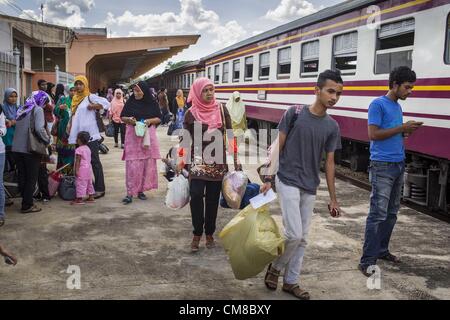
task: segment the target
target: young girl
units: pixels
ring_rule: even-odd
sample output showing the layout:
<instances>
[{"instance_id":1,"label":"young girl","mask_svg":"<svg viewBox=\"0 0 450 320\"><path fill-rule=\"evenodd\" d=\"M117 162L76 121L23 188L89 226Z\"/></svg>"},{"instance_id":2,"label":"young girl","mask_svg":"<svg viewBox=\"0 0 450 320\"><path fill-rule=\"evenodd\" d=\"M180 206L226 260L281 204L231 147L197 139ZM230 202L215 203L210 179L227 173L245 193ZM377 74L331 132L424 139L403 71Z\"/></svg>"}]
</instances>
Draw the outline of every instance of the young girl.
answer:
<instances>
[{"instance_id":1,"label":"young girl","mask_svg":"<svg viewBox=\"0 0 450 320\"><path fill-rule=\"evenodd\" d=\"M75 205L82 205L86 203L91 203L95 202L94 197L95 192L92 181L91 153L90 149L87 145L89 141L90 137L89 133L85 131L81 131L77 136L77 143L78 147L75 152L75 161L74 168L76 179L76 199L70 204ZM84 203L83 198L84 196L88 196L88 199Z\"/></svg>"}]
</instances>

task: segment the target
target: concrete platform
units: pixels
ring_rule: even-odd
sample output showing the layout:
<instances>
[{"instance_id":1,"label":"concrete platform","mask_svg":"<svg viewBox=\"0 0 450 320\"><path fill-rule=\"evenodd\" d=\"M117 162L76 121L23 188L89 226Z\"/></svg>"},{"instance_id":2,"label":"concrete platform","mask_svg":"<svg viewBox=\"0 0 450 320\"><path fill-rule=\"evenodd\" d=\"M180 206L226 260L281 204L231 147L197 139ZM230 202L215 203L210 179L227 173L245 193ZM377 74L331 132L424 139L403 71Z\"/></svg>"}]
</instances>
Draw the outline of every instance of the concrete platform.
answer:
<instances>
[{"instance_id":1,"label":"concrete platform","mask_svg":"<svg viewBox=\"0 0 450 320\"><path fill-rule=\"evenodd\" d=\"M223 248L219 245L214 249L208 250L203 247L197 254L190 254L191 226L189 206L179 211L171 211L164 206L167 182L164 177L160 176L160 190L149 193L149 201L136 200L129 206L122 205L121 200L125 194L124 164L121 160L121 150L112 148L112 141L108 137L107 142L111 149L110 154L101 156L106 175L107 195L92 205L74 207L58 198L42 205L44 209L41 213L26 215L18 214L19 200L7 210L7 223L0 231L0 242L18 257L19 263L15 268L0 264L0 299L269 299L292 299L287 293L267 291L263 283L263 275L244 281L235 280ZM344 216L337 220L330 218L327 209L328 193L323 179L318 195L301 283L309 291L313 299L450 299L450 225L407 208L402 207L391 244L391 250L402 258L403 263L395 266L382 262L378 263L382 273L380 290L368 290L366 279L356 268L360 256L370 193L341 181L337 182L338 195ZM79 265L81 273L81 290L69 290L65 283L70 275L66 273L69 265ZM238 212L233 210L219 209L218 232ZM167 128L159 128L163 156L172 144L166 134ZM245 166L252 181L259 181L254 166ZM271 209L277 221L281 223L279 207L277 202Z\"/></svg>"}]
</instances>

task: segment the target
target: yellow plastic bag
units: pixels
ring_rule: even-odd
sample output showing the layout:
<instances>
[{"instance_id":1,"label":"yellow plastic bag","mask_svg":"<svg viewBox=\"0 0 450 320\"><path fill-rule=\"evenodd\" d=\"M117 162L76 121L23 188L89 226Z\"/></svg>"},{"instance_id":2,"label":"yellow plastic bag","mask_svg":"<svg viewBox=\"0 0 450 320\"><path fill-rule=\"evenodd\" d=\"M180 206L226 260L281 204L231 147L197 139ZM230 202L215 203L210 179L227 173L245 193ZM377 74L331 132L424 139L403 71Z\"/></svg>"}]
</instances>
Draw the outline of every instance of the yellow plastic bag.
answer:
<instances>
[{"instance_id":1,"label":"yellow plastic bag","mask_svg":"<svg viewBox=\"0 0 450 320\"><path fill-rule=\"evenodd\" d=\"M250 204L237 215L224 227L219 236L228 255L232 269L236 279L243 280L255 276L265 269L266 266L283 253L284 249L284 240L274 219L270 216L267 205L255 210Z\"/></svg>"}]
</instances>

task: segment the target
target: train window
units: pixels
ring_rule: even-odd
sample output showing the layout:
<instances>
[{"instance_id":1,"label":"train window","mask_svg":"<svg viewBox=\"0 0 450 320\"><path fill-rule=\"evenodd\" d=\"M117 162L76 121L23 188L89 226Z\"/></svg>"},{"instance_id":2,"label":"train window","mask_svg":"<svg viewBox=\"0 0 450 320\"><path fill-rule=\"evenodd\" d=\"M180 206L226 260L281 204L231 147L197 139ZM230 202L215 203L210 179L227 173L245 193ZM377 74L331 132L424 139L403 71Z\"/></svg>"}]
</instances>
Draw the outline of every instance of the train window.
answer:
<instances>
[{"instance_id":1,"label":"train window","mask_svg":"<svg viewBox=\"0 0 450 320\"><path fill-rule=\"evenodd\" d=\"M233 82L238 82L240 79L240 60L234 60L233 63Z\"/></svg>"},{"instance_id":2,"label":"train window","mask_svg":"<svg viewBox=\"0 0 450 320\"><path fill-rule=\"evenodd\" d=\"M219 83L220 76L219 73L219 67L221 66L217 65L214 68L214 83L217 83L215 84Z\"/></svg>"},{"instance_id":3,"label":"train window","mask_svg":"<svg viewBox=\"0 0 450 320\"><path fill-rule=\"evenodd\" d=\"M211 67L208 67L207 75L208 79L211 79Z\"/></svg>"},{"instance_id":4,"label":"train window","mask_svg":"<svg viewBox=\"0 0 450 320\"><path fill-rule=\"evenodd\" d=\"M245 80L248 81L252 81L253 79L253 56L245 58Z\"/></svg>"},{"instance_id":5,"label":"train window","mask_svg":"<svg viewBox=\"0 0 450 320\"><path fill-rule=\"evenodd\" d=\"M269 78L270 72L270 54L271 53L268 52L260 54L260 58L259 75L259 79L261 80L265 80Z\"/></svg>"},{"instance_id":6,"label":"train window","mask_svg":"<svg viewBox=\"0 0 450 320\"><path fill-rule=\"evenodd\" d=\"M415 19L408 19L387 24L382 25L378 32L376 57L375 66L375 74L386 74L396 67L401 66L405 66L412 67L412 57L415 34L414 30L415 28Z\"/></svg>"},{"instance_id":7,"label":"train window","mask_svg":"<svg viewBox=\"0 0 450 320\"><path fill-rule=\"evenodd\" d=\"M340 70L343 75L352 75L356 74L357 62L357 46L358 36L357 32L349 32L351 33L342 34L334 37L333 42L333 65L334 69Z\"/></svg>"},{"instance_id":8,"label":"train window","mask_svg":"<svg viewBox=\"0 0 450 320\"><path fill-rule=\"evenodd\" d=\"M225 62L227 63L223 63L222 76L222 83L228 83L229 79L229 62Z\"/></svg>"},{"instance_id":9,"label":"train window","mask_svg":"<svg viewBox=\"0 0 450 320\"><path fill-rule=\"evenodd\" d=\"M319 40L308 42L302 44L301 53L301 76L317 76L319 69Z\"/></svg>"},{"instance_id":10,"label":"train window","mask_svg":"<svg viewBox=\"0 0 450 320\"><path fill-rule=\"evenodd\" d=\"M445 62L446 64L450 64L450 14L447 18L446 35L445 53Z\"/></svg>"},{"instance_id":11,"label":"train window","mask_svg":"<svg viewBox=\"0 0 450 320\"><path fill-rule=\"evenodd\" d=\"M278 68L277 72L278 76L285 78L289 77L291 70L291 47L280 49L278 51Z\"/></svg>"}]
</instances>

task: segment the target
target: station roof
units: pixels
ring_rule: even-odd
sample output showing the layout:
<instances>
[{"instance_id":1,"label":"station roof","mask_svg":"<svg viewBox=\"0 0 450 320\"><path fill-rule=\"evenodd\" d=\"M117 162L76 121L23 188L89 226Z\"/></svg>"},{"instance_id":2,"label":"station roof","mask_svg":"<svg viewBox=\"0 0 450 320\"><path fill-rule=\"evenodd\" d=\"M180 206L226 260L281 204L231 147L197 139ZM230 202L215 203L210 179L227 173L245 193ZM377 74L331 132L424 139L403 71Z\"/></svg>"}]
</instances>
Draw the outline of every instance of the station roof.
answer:
<instances>
[{"instance_id":1,"label":"station roof","mask_svg":"<svg viewBox=\"0 0 450 320\"><path fill-rule=\"evenodd\" d=\"M200 35L153 36L145 37L136 37L108 38L102 32L91 29L90 32L86 32L78 33L76 29L77 38L73 43L70 50L71 72L83 73L85 69L88 77L100 77L102 82L112 83L127 82L138 77L197 42Z\"/></svg>"}]
</instances>

